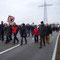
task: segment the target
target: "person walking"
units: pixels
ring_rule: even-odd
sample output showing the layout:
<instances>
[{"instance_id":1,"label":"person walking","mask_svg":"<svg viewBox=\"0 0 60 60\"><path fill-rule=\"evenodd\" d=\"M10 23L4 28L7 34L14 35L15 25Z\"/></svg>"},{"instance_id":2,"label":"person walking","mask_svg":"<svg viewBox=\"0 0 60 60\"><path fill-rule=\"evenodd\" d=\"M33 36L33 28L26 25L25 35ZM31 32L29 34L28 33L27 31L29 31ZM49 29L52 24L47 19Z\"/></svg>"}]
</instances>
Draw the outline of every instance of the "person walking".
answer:
<instances>
[{"instance_id":1,"label":"person walking","mask_svg":"<svg viewBox=\"0 0 60 60\"><path fill-rule=\"evenodd\" d=\"M23 22L21 29L21 47L23 44L23 37L25 40L25 44L27 44L27 39L26 38L27 36L25 24Z\"/></svg>"},{"instance_id":2,"label":"person walking","mask_svg":"<svg viewBox=\"0 0 60 60\"><path fill-rule=\"evenodd\" d=\"M9 22L9 33L10 33L9 37L12 42L12 24L11 26Z\"/></svg>"},{"instance_id":3,"label":"person walking","mask_svg":"<svg viewBox=\"0 0 60 60\"><path fill-rule=\"evenodd\" d=\"M7 24L5 23L4 27L4 31L6 38L6 43L5 41L6 44L10 42L10 37L9 39L10 32L9 34L10 30L9 24Z\"/></svg>"},{"instance_id":4,"label":"person walking","mask_svg":"<svg viewBox=\"0 0 60 60\"><path fill-rule=\"evenodd\" d=\"M33 34L34 32L34 37L35 43L39 43L38 42L39 31L36 25L34 30Z\"/></svg>"},{"instance_id":5,"label":"person walking","mask_svg":"<svg viewBox=\"0 0 60 60\"><path fill-rule=\"evenodd\" d=\"M38 48L42 48L42 42L43 42L45 47L46 44L45 43L46 31L46 26L45 26L43 21L41 21L41 26L40 24L39 28L40 40L40 47Z\"/></svg>"},{"instance_id":6,"label":"person walking","mask_svg":"<svg viewBox=\"0 0 60 60\"><path fill-rule=\"evenodd\" d=\"M15 44L15 40L17 40L17 44L19 41L17 37L18 29L18 25L17 27L16 23L14 23L12 28L12 32L14 35L14 39L13 43Z\"/></svg>"},{"instance_id":7,"label":"person walking","mask_svg":"<svg viewBox=\"0 0 60 60\"><path fill-rule=\"evenodd\" d=\"M1 28L1 38L3 42L4 40L4 25L2 20L1 22L1 26L0 24Z\"/></svg>"},{"instance_id":8,"label":"person walking","mask_svg":"<svg viewBox=\"0 0 60 60\"><path fill-rule=\"evenodd\" d=\"M46 26L46 43L50 44L50 34L52 34L52 29L47 23Z\"/></svg>"},{"instance_id":9,"label":"person walking","mask_svg":"<svg viewBox=\"0 0 60 60\"><path fill-rule=\"evenodd\" d=\"M26 28L28 36L30 36L30 25L28 24L27 23Z\"/></svg>"}]
</instances>

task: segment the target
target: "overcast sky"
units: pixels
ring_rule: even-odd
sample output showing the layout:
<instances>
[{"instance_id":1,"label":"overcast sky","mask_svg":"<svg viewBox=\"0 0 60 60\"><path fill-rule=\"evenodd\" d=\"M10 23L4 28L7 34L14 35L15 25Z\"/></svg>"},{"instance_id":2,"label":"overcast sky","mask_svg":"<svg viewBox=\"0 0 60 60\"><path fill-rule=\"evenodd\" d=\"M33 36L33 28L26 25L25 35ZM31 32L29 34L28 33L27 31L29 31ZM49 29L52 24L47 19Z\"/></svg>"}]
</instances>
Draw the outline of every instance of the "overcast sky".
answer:
<instances>
[{"instance_id":1,"label":"overcast sky","mask_svg":"<svg viewBox=\"0 0 60 60\"><path fill-rule=\"evenodd\" d=\"M24 23L28 23L32 24L33 21L35 24L39 24L41 20L42 21L44 17L44 8L42 7L37 7L44 4L44 0L0 0L0 21L4 20L2 21L7 22L7 19L9 15L11 15L15 17L15 22L18 24L20 24L24 22ZM48 24L49 23L60 23L60 0L46 0L47 4L54 4L52 6L48 6L47 9Z\"/></svg>"}]
</instances>

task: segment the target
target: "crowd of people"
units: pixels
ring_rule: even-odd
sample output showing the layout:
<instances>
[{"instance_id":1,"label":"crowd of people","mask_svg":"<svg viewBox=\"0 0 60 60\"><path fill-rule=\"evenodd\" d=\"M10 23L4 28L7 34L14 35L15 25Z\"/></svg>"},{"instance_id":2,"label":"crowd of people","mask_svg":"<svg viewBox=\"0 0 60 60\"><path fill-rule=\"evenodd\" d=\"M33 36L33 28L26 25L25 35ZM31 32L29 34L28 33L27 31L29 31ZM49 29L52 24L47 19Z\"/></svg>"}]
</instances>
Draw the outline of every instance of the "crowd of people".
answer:
<instances>
[{"instance_id":1,"label":"crowd of people","mask_svg":"<svg viewBox=\"0 0 60 60\"><path fill-rule=\"evenodd\" d=\"M50 33L51 35L53 31L59 31L60 28L54 26L53 28L52 25L44 24L44 22L42 20L40 25L34 25L34 22L32 25L28 24L25 25L23 22L21 25L16 25L15 21L12 26L9 22L9 24L5 23L4 24L2 20L0 26L0 39L3 43L4 39L4 36L6 36L5 44L6 43L7 44L11 41L13 41L13 44L15 44L17 39L17 43L19 43L19 39L17 37L18 31L20 33L21 39L21 47L23 44L23 38L25 40L25 44L27 44L27 37L30 36L34 37L34 42L37 43L39 42L39 36L40 38L40 48L42 48L42 41L45 47L47 42L49 45L50 43ZM12 38L13 37L15 38Z\"/></svg>"}]
</instances>

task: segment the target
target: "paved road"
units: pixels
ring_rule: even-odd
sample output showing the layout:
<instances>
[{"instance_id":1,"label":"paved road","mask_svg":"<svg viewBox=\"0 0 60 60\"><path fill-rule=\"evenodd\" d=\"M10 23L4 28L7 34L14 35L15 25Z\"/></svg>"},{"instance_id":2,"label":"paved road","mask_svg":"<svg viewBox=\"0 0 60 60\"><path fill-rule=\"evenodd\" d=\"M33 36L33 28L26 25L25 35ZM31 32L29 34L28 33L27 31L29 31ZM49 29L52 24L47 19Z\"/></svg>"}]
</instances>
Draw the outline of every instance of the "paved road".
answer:
<instances>
[{"instance_id":1,"label":"paved road","mask_svg":"<svg viewBox=\"0 0 60 60\"><path fill-rule=\"evenodd\" d=\"M39 43L37 44L38 43L35 44L33 39L32 41L32 37L28 37L27 40L28 40L28 44L26 45L20 46L9 51L0 55L0 60L51 60L52 58L53 53L55 44L56 42L56 41L58 35L58 31L57 33L55 32L54 32L50 39L50 44L46 44L45 48L44 45L42 49L39 48ZM12 42L11 42L7 45L1 42L0 43L1 48L0 46L0 52L3 51L3 50L11 47L15 45L12 45ZM16 45L17 45L17 44L16 43ZM2 47L3 47L3 48L2 49ZM5 47L7 48L4 48Z\"/></svg>"}]
</instances>

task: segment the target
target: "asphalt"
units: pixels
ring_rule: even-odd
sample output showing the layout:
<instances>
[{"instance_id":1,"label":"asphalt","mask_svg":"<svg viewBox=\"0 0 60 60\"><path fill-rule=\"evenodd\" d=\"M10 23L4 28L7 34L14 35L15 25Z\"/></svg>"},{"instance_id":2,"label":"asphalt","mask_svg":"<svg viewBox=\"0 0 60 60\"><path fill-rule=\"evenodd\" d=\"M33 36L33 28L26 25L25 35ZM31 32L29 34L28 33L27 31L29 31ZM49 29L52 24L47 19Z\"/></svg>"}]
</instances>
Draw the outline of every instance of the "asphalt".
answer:
<instances>
[{"instance_id":1,"label":"asphalt","mask_svg":"<svg viewBox=\"0 0 60 60\"><path fill-rule=\"evenodd\" d=\"M0 54L0 60L51 60L52 58L53 53L56 41L57 37L59 32L53 32L53 33L50 37L50 44L46 44L45 48L44 45L42 49L39 48L39 45L40 47L39 43L34 43L34 39L33 41L32 37L28 37L28 39L27 37L28 43L23 45L24 46L19 46L13 49L2 54ZM8 44L6 46L5 42L1 42L0 40L0 52L1 52L7 49L17 45L17 42L14 46L12 42L12 41ZM21 37L18 35L19 40L21 40ZM20 45L20 42L19 43Z\"/></svg>"}]
</instances>

